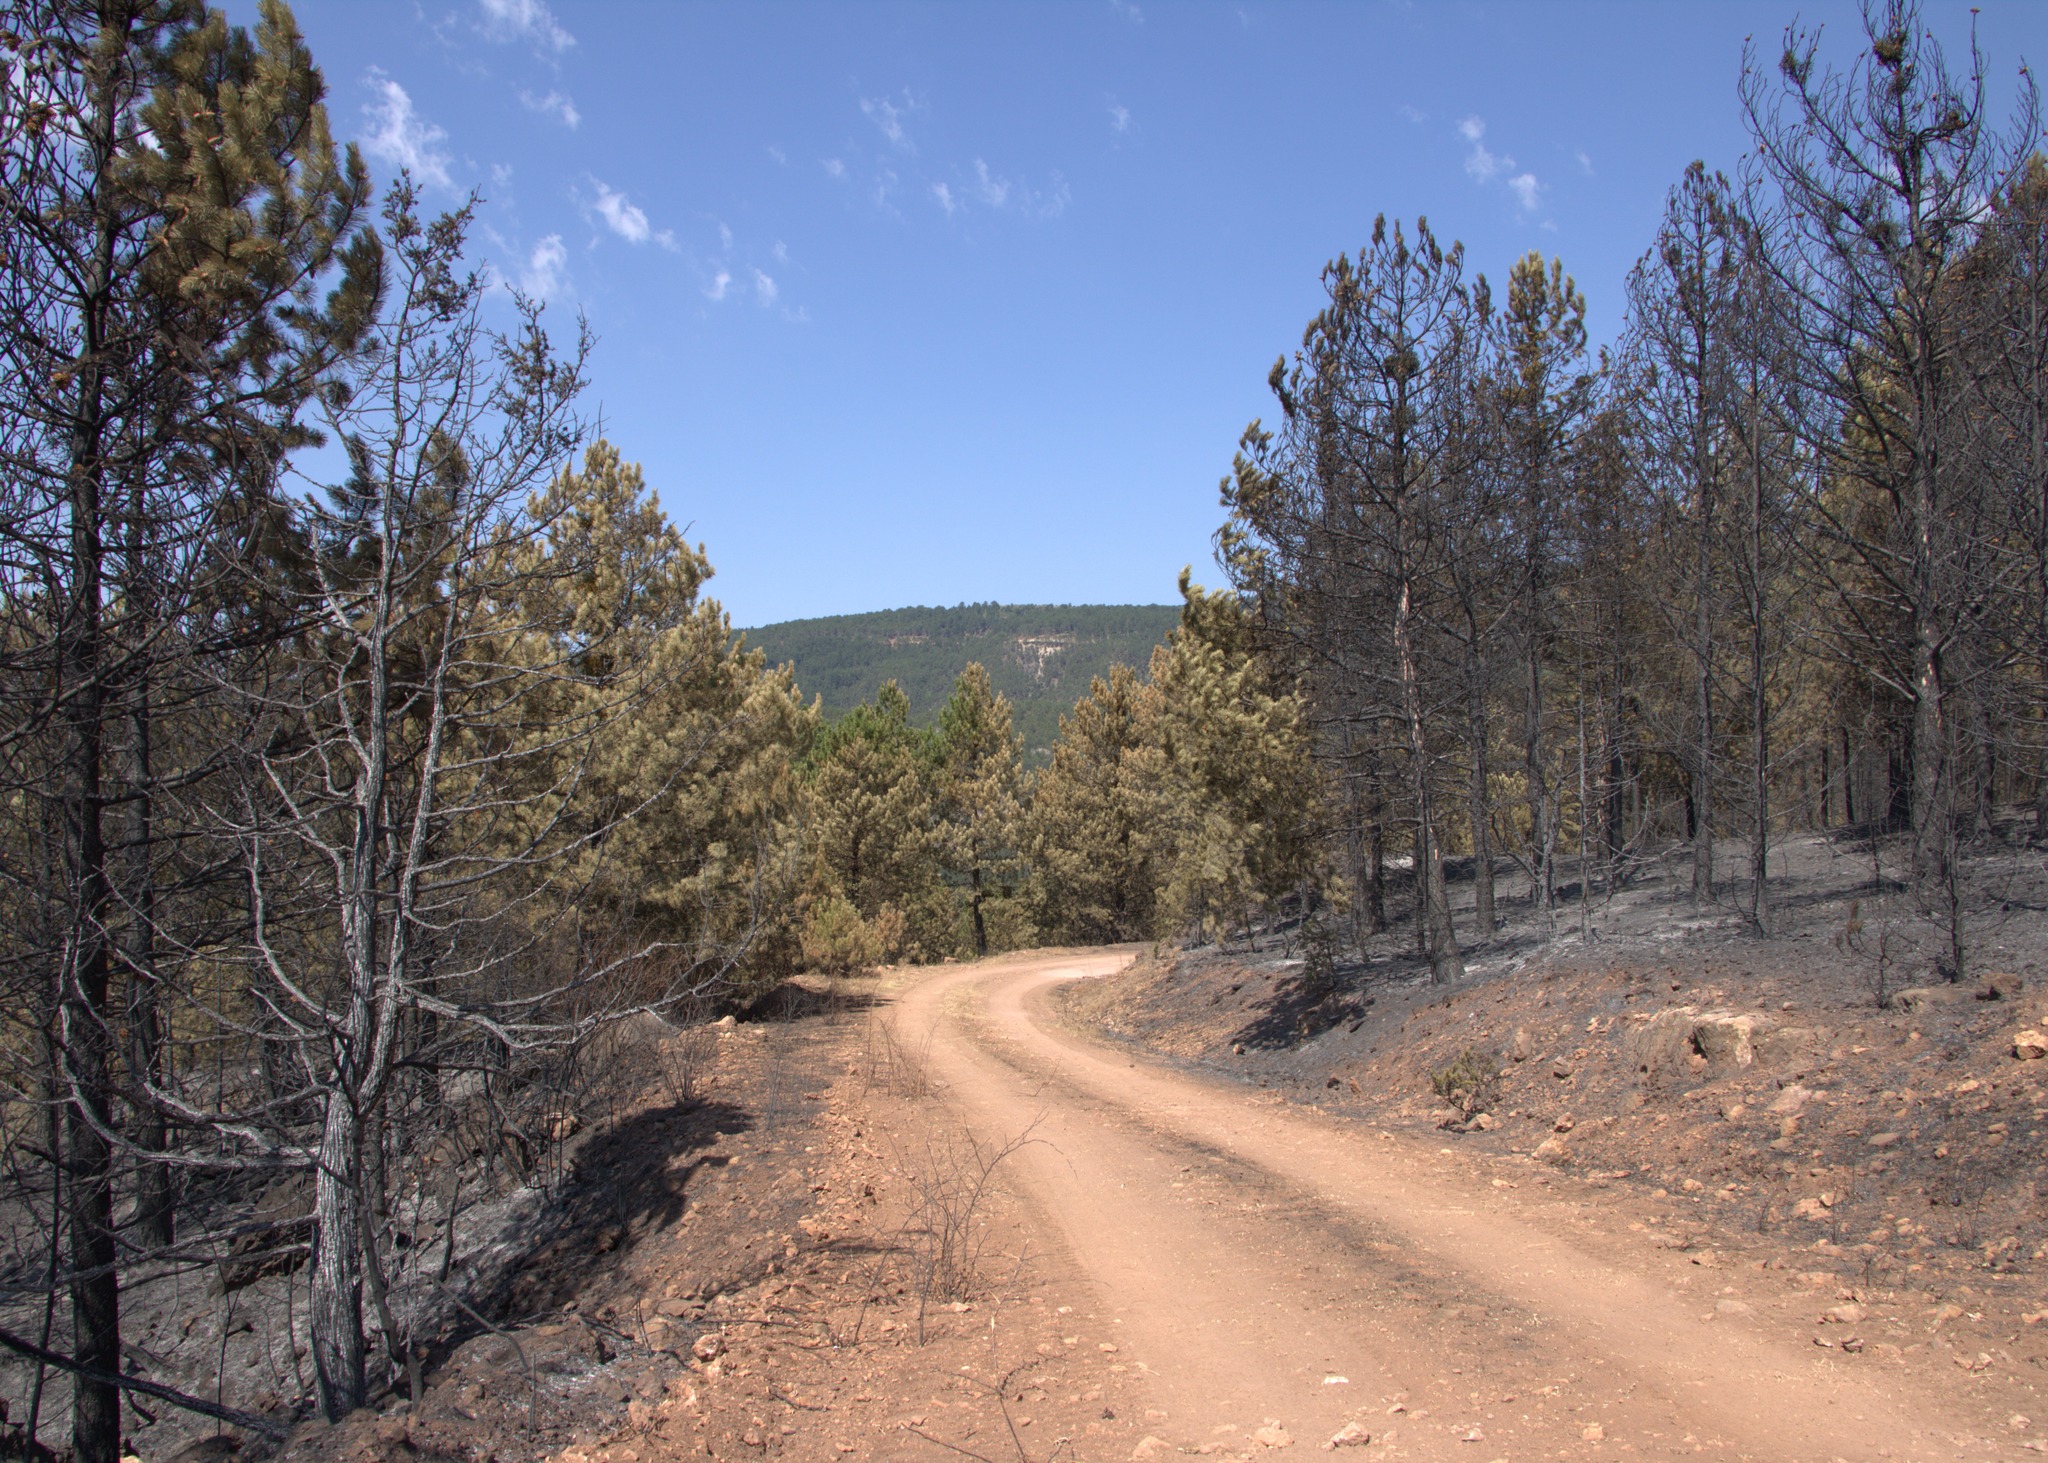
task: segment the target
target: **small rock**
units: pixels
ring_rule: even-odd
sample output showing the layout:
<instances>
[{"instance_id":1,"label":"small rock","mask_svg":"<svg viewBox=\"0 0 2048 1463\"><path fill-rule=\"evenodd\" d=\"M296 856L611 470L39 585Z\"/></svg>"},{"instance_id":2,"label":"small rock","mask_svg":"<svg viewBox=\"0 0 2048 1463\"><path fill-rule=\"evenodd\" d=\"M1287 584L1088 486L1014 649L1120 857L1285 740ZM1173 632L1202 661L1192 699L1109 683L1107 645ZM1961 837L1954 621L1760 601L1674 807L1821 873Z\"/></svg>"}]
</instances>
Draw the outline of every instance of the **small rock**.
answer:
<instances>
[{"instance_id":1,"label":"small rock","mask_svg":"<svg viewBox=\"0 0 2048 1463\"><path fill-rule=\"evenodd\" d=\"M1811 1090L1797 1083L1792 1083L1783 1088L1768 1106L1768 1111L1782 1115L1796 1115L1810 1102L1814 1095Z\"/></svg>"},{"instance_id":2,"label":"small rock","mask_svg":"<svg viewBox=\"0 0 2048 1463\"><path fill-rule=\"evenodd\" d=\"M2038 1030L2029 1028L2016 1032L2012 1044L2012 1056L2018 1060L2037 1060L2048 1056L2048 1037Z\"/></svg>"},{"instance_id":3,"label":"small rock","mask_svg":"<svg viewBox=\"0 0 2048 1463\"><path fill-rule=\"evenodd\" d=\"M1231 1050L1234 1055L1242 1056L1246 1054L1246 1047L1244 1043L1239 1042L1232 1044Z\"/></svg>"},{"instance_id":4,"label":"small rock","mask_svg":"<svg viewBox=\"0 0 2048 1463\"><path fill-rule=\"evenodd\" d=\"M1253 1441L1265 1447L1277 1449L1291 1446L1293 1442L1291 1435L1278 1422L1270 1422L1253 1432L1252 1437Z\"/></svg>"},{"instance_id":5,"label":"small rock","mask_svg":"<svg viewBox=\"0 0 2048 1463\"><path fill-rule=\"evenodd\" d=\"M1887 1148L1896 1145L1900 1140L1901 1134L1887 1131L1871 1135L1867 1140L1867 1146L1879 1149Z\"/></svg>"},{"instance_id":6,"label":"small rock","mask_svg":"<svg viewBox=\"0 0 2048 1463\"><path fill-rule=\"evenodd\" d=\"M1473 1116L1466 1125L1466 1131L1491 1131L1496 1125L1496 1120L1488 1113L1482 1112Z\"/></svg>"},{"instance_id":7,"label":"small rock","mask_svg":"<svg viewBox=\"0 0 2048 1463\"><path fill-rule=\"evenodd\" d=\"M1840 1342L1840 1349L1848 1353L1854 1354L1861 1353L1865 1347L1865 1343L1861 1337L1850 1337Z\"/></svg>"},{"instance_id":8,"label":"small rock","mask_svg":"<svg viewBox=\"0 0 2048 1463\"><path fill-rule=\"evenodd\" d=\"M1356 1421L1348 1422L1329 1439L1327 1446L1332 1449L1365 1446L1371 1442L1371 1433Z\"/></svg>"},{"instance_id":9,"label":"small rock","mask_svg":"<svg viewBox=\"0 0 2048 1463\"><path fill-rule=\"evenodd\" d=\"M1582 1439L1589 1442L1600 1442L1605 1440L1604 1427L1598 1423L1592 1423L1582 1429Z\"/></svg>"},{"instance_id":10,"label":"small rock","mask_svg":"<svg viewBox=\"0 0 2048 1463\"><path fill-rule=\"evenodd\" d=\"M1866 1318L1867 1313L1864 1307L1853 1302L1846 1302L1829 1307L1824 1318L1827 1322L1839 1324L1854 1324L1860 1322Z\"/></svg>"},{"instance_id":11,"label":"small rock","mask_svg":"<svg viewBox=\"0 0 2048 1463\"><path fill-rule=\"evenodd\" d=\"M1553 1132L1560 1134L1566 1134L1572 1132L1575 1126L1575 1120L1571 1114L1567 1113L1559 1116L1553 1123Z\"/></svg>"},{"instance_id":12,"label":"small rock","mask_svg":"<svg viewBox=\"0 0 2048 1463\"><path fill-rule=\"evenodd\" d=\"M164 1463L222 1463L236 1454L242 1446L240 1437L223 1434L215 1434L195 1440L174 1452Z\"/></svg>"},{"instance_id":13,"label":"small rock","mask_svg":"<svg viewBox=\"0 0 2048 1463\"><path fill-rule=\"evenodd\" d=\"M1481 1429L1473 1426L1461 1440L1467 1443L1479 1442L1484 1440L1484 1435Z\"/></svg>"},{"instance_id":14,"label":"small rock","mask_svg":"<svg viewBox=\"0 0 2048 1463\"><path fill-rule=\"evenodd\" d=\"M708 1363L720 1357L725 1352L725 1342L722 1334L715 1332L707 1332L698 1337L691 1347L692 1354L697 1360Z\"/></svg>"},{"instance_id":15,"label":"small rock","mask_svg":"<svg viewBox=\"0 0 2048 1463\"><path fill-rule=\"evenodd\" d=\"M715 1029L726 1031L734 1030L738 1024L735 1015L727 1014L711 1024Z\"/></svg>"},{"instance_id":16,"label":"small rock","mask_svg":"<svg viewBox=\"0 0 2048 1463\"><path fill-rule=\"evenodd\" d=\"M1566 1063L1561 1061L1553 1064L1552 1073L1553 1077L1559 1080L1569 1080L1573 1075L1573 1069Z\"/></svg>"},{"instance_id":17,"label":"small rock","mask_svg":"<svg viewBox=\"0 0 2048 1463\"><path fill-rule=\"evenodd\" d=\"M1827 1222L1832 1205L1825 1200L1825 1196L1810 1196L1797 1202L1792 1211L1793 1217L1806 1219L1815 1222Z\"/></svg>"},{"instance_id":18,"label":"small rock","mask_svg":"<svg viewBox=\"0 0 2048 1463\"><path fill-rule=\"evenodd\" d=\"M1975 995L1971 989L1958 985L1938 985L1904 989L1891 996L1891 1003L1900 1010L1907 1012L1921 1012L1932 1008L1973 1000Z\"/></svg>"},{"instance_id":19,"label":"small rock","mask_svg":"<svg viewBox=\"0 0 2048 1463\"><path fill-rule=\"evenodd\" d=\"M1747 1316L1753 1314L1753 1308L1745 1302L1730 1298L1718 1299L1715 1305L1716 1314L1724 1316Z\"/></svg>"},{"instance_id":20,"label":"small rock","mask_svg":"<svg viewBox=\"0 0 2048 1463\"><path fill-rule=\"evenodd\" d=\"M1508 1053L1512 1061L1519 1063L1526 1061L1535 1053L1535 1042L1527 1028L1517 1026L1509 1043Z\"/></svg>"},{"instance_id":21,"label":"small rock","mask_svg":"<svg viewBox=\"0 0 2048 1463\"><path fill-rule=\"evenodd\" d=\"M1560 1137L1554 1136L1541 1141L1533 1151L1533 1157L1543 1162L1560 1165L1570 1162L1570 1154L1566 1144Z\"/></svg>"},{"instance_id":22,"label":"small rock","mask_svg":"<svg viewBox=\"0 0 2048 1463\"><path fill-rule=\"evenodd\" d=\"M1177 1451L1171 1443L1155 1435L1148 1434L1139 1441L1131 1455L1132 1460L1144 1460L1167 1456Z\"/></svg>"}]
</instances>

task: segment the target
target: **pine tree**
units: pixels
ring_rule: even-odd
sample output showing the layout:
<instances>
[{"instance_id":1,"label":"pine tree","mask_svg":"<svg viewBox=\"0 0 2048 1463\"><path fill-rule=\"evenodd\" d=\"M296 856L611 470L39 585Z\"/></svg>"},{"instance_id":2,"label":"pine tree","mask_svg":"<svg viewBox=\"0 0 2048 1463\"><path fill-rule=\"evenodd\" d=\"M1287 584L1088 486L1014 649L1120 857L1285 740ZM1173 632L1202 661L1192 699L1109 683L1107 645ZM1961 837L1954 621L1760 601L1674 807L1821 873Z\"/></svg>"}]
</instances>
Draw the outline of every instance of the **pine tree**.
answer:
<instances>
[{"instance_id":1,"label":"pine tree","mask_svg":"<svg viewBox=\"0 0 2048 1463\"><path fill-rule=\"evenodd\" d=\"M987 908L990 898L1008 899L1019 873L1021 741L1014 731L1009 701L993 689L986 669L978 661L965 667L939 714L935 749L936 817L935 844L943 876L964 890L975 956L989 953Z\"/></svg>"},{"instance_id":2,"label":"pine tree","mask_svg":"<svg viewBox=\"0 0 2048 1463\"><path fill-rule=\"evenodd\" d=\"M1133 669L1116 664L1106 680L1098 676L1061 722L1049 765L1035 779L1027 815L1027 839L1033 873L1032 898L1038 928L1054 939L1075 943L1118 942L1148 937L1155 927L1155 880L1148 835L1148 802L1132 759L1144 742L1140 711L1145 689Z\"/></svg>"}]
</instances>

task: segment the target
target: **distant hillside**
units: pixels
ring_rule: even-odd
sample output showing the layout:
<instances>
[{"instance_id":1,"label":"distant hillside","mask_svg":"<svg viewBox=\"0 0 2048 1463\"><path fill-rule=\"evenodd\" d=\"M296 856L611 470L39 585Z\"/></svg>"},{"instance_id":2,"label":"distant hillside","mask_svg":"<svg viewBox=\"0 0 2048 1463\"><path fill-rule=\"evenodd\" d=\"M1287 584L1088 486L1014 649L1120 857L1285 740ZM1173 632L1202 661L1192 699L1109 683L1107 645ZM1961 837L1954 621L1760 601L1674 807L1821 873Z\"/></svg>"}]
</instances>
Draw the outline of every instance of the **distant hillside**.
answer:
<instances>
[{"instance_id":1,"label":"distant hillside","mask_svg":"<svg viewBox=\"0 0 2048 1463\"><path fill-rule=\"evenodd\" d=\"M793 662L803 693L821 695L827 714L837 715L873 695L886 680L896 679L909 698L914 719L929 724L967 663L979 660L988 670L996 688L1010 699L1029 763L1042 763L1058 732L1058 716L1088 689L1089 680L1119 662L1144 670L1152 650L1178 621L1178 605L1100 606L1016 606L990 603L949 608L913 608L784 622L744 631L747 643L765 650L771 663Z\"/></svg>"}]
</instances>

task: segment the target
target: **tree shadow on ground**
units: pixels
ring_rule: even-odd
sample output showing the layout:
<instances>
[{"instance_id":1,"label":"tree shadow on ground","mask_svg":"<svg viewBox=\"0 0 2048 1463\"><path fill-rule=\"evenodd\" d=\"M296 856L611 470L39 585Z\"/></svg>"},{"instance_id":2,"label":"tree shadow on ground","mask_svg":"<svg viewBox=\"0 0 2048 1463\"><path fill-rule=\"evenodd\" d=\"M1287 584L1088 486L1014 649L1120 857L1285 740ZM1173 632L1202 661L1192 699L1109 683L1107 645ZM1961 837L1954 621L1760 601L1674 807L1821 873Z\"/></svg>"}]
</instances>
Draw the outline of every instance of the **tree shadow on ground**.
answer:
<instances>
[{"instance_id":1,"label":"tree shadow on ground","mask_svg":"<svg viewBox=\"0 0 2048 1463\"><path fill-rule=\"evenodd\" d=\"M512 1324L557 1309L577 1296L595 1277L616 1267L642 1238L676 1225L688 1204L690 1183L705 1168L729 1161L709 1151L721 1137L750 1131L757 1120L747 1109L722 1101L672 1103L646 1108L589 1137L577 1150L573 1173L528 1236L519 1259L504 1268L492 1291L471 1301L478 1311Z\"/></svg>"}]
</instances>

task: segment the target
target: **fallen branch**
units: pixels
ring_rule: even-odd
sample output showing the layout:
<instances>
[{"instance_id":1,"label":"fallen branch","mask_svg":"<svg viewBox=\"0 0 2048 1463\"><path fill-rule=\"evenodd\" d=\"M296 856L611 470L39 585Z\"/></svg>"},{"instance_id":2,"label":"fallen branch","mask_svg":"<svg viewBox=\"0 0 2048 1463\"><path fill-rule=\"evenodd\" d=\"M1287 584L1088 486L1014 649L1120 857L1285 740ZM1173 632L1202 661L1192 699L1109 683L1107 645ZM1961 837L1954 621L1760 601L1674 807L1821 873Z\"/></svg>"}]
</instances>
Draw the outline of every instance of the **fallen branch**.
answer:
<instances>
[{"instance_id":1,"label":"fallen branch","mask_svg":"<svg viewBox=\"0 0 2048 1463\"><path fill-rule=\"evenodd\" d=\"M0 1345L23 1355L98 1383L153 1397L192 1412L276 1439L286 1437L288 1429L272 1419L219 1405L142 1378L110 1373L37 1345L0 1328Z\"/></svg>"}]
</instances>

